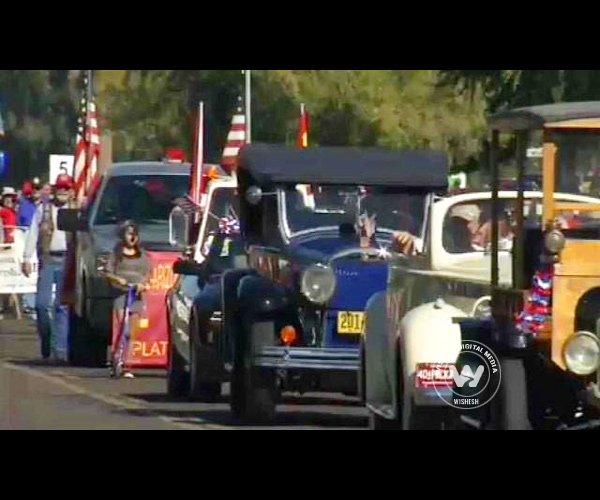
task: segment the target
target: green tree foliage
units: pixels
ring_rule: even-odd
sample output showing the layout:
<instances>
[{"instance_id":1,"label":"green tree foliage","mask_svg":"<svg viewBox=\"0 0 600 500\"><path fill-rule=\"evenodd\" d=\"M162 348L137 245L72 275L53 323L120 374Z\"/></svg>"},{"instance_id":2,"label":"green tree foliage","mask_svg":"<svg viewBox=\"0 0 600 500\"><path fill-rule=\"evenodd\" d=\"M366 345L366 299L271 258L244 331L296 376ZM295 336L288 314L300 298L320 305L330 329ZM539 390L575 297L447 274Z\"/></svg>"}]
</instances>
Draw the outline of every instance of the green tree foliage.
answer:
<instances>
[{"instance_id":1,"label":"green tree foliage","mask_svg":"<svg viewBox=\"0 0 600 500\"><path fill-rule=\"evenodd\" d=\"M457 84L442 82L437 71L346 70L257 70L252 72L252 134L255 141L294 143L298 127L299 105L302 101L307 104L311 120L310 144L376 146L395 148L434 148L447 150L456 164L462 163L477 153L484 128L484 104L482 95L466 96L457 91ZM167 71L129 72L129 82L119 89L111 88L105 101L107 120L120 137L115 149L119 158L129 158L161 152L166 144L190 148L197 101L205 101L207 159L218 162L238 96L243 95L243 77L239 70L198 70L194 71Z\"/></svg>"},{"instance_id":2,"label":"green tree foliage","mask_svg":"<svg viewBox=\"0 0 600 500\"><path fill-rule=\"evenodd\" d=\"M306 103L310 117L309 145L352 145L397 148L433 148L447 151L455 168L476 168L483 149L486 114L511 107L562 101L600 99L600 70L591 70L254 70L252 74L252 141L295 143L299 118L299 104ZM101 129L111 129L114 138L113 151L116 160L157 159L170 147L184 147L190 156L198 101L205 101L205 140L207 161L219 161L233 113L243 92L243 77L240 70L102 70L95 72ZM8 133L0 144L12 157L12 177L19 180L32 175L47 174L49 153L70 153L74 146L76 120L81 92L78 79L80 70L5 70L0 73L0 103Z\"/></svg>"},{"instance_id":3,"label":"green tree foliage","mask_svg":"<svg viewBox=\"0 0 600 500\"><path fill-rule=\"evenodd\" d=\"M0 147L10 155L10 169L7 179L9 183L19 182L28 177L39 175L43 177L48 175L48 156L53 153L60 154L73 149L75 140L76 128L77 86L77 71L61 70L2 70L0 74L0 107L5 121L6 137L0 140Z\"/></svg>"}]
</instances>

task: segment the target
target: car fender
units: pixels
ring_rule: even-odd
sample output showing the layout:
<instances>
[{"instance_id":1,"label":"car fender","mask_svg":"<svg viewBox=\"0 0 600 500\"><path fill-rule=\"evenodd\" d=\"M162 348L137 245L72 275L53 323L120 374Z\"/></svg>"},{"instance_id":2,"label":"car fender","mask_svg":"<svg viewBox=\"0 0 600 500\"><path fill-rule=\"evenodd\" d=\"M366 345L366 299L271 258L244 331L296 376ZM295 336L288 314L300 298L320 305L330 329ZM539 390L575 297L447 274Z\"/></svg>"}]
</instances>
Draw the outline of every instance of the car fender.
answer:
<instances>
[{"instance_id":1,"label":"car fender","mask_svg":"<svg viewBox=\"0 0 600 500\"><path fill-rule=\"evenodd\" d=\"M238 301L244 312L253 315L260 315L271 314L275 312L283 310L289 307L290 301L286 288L282 285L274 282L259 275L255 274L243 277L240 281L238 286L237 295Z\"/></svg>"},{"instance_id":2,"label":"car fender","mask_svg":"<svg viewBox=\"0 0 600 500\"><path fill-rule=\"evenodd\" d=\"M393 387L396 381L393 375L395 368L396 348L395 337L391 334L386 304L387 302L386 291L375 293L366 304L366 319L364 343L364 358L365 392L365 401L368 406L376 409L380 409L385 406L391 406L393 402Z\"/></svg>"},{"instance_id":3,"label":"car fender","mask_svg":"<svg viewBox=\"0 0 600 500\"><path fill-rule=\"evenodd\" d=\"M414 379L417 363L455 363L461 350L461 326L455 319L468 317L463 311L446 303L441 298L434 302L423 304L409 311L402 320L400 326L400 340L403 370L407 388L415 385L410 382Z\"/></svg>"}]
</instances>

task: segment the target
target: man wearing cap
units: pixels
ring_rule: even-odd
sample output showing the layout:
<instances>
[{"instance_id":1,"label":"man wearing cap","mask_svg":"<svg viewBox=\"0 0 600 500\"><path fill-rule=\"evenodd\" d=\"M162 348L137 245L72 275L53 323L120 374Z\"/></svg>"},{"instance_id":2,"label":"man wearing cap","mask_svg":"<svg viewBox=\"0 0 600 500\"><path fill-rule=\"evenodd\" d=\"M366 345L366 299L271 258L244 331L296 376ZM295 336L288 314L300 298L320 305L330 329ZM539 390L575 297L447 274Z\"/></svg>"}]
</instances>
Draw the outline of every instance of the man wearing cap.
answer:
<instances>
[{"instance_id":1,"label":"man wearing cap","mask_svg":"<svg viewBox=\"0 0 600 500\"><path fill-rule=\"evenodd\" d=\"M19 227L30 228L34 215L41 200L41 190L42 186L39 178L34 178L33 181L28 181L24 183L20 200L18 212L18 223ZM24 306L24 312L35 320L35 294L26 294L23 296Z\"/></svg>"},{"instance_id":2,"label":"man wearing cap","mask_svg":"<svg viewBox=\"0 0 600 500\"><path fill-rule=\"evenodd\" d=\"M29 181L24 183L22 190L22 195L20 201L18 213L18 225L22 227L28 227L30 226L41 195L40 189L42 187L38 185L37 193L37 201L35 197L35 190L33 182Z\"/></svg>"},{"instance_id":3,"label":"man wearing cap","mask_svg":"<svg viewBox=\"0 0 600 500\"><path fill-rule=\"evenodd\" d=\"M63 279L63 270L67 247L67 234L57 229L57 218L59 209L67 205L74 182L70 176L62 174L57 177L55 188L55 195L53 201L45 198L37 208L26 240L24 258L23 271L25 275L29 275L31 271L31 262L33 255L37 250L40 265L36 300L37 328L41 343L41 351L43 359L47 359L53 354L57 362L62 364L67 362L68 348L68 307L60 305L60 297ZM54 353L51 352L51 333L55 333ZM56 294L53 294L53 285L56 285Z\"/></svg>"}]
</instances>

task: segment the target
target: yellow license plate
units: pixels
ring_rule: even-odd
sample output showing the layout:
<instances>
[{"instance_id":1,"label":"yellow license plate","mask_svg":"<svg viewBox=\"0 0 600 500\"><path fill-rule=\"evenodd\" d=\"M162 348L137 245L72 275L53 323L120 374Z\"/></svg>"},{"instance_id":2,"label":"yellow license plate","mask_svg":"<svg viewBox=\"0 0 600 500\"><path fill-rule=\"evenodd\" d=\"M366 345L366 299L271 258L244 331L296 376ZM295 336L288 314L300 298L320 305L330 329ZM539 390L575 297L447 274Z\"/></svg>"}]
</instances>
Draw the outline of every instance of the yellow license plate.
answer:
<instances>
[{"instance_id":1,"label":"yellow license plate","mask_svg":"<svg viewBox=\"0 0 600 500\"><path fill-rule=\"evenodd\" d=\"M342 312L338 312L337 323L337 330L339 334L350 334L359 335L364 333L365 319L365 312L340 311Z\"/></svg>"}]
</instances>

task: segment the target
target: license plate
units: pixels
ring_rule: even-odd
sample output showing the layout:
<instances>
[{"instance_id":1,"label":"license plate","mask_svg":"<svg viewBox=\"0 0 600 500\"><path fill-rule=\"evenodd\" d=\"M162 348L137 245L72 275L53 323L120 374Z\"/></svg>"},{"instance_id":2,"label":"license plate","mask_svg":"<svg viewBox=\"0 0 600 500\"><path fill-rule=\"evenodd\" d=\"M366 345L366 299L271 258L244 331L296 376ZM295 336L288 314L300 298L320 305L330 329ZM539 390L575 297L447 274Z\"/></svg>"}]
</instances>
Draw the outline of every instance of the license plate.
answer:
<instances>
[{"instance_id":1,"label":"license plate","mask_svg":"<svg viewBox=\"0 0 600 500\"><path fill-rule=\"evenodd\" d=\"M443 389L452 388L454 384L452 373L452 364L446 363L418 363L416 369L415 383L417 388L424 389Z\"/></svg>"},{"instance_id":2,"label":"license plate","mask_svg":"<svg viewBox=\"0 0 600 500\"><path fill-rule=\"evenodd\" d=\"M337 330L339 334L348 334L359 335L364 334L365 318L365 312L340 311L342 312L338 312L337 323Z\"/></svg>"}]
</instances>

